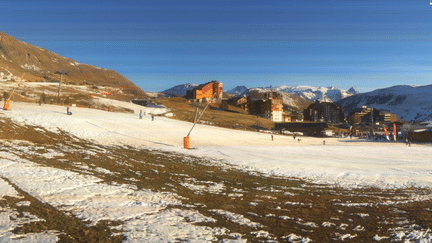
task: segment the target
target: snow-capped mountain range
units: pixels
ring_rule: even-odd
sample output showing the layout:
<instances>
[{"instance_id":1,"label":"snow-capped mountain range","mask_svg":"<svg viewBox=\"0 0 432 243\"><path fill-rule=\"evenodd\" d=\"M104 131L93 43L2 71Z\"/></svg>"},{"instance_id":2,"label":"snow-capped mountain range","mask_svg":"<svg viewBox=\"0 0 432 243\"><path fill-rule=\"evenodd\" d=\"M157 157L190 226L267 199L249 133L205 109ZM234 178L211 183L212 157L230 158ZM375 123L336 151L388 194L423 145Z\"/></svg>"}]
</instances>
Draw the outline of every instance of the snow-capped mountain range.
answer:
<instances>
[{"instance_id":1,"label":"snow-capped mountain range","mask_svg":"<svg viewBox=\"0 0 432 243\"><path fill-rule=\"evenodd\" d=\"M277 91L296 95L303 98L313 102L317 100L331 102L335 102L337 101L359 93L355 88L351 88L348 90L339 89L333 86L329 87L302 86L271 86L259 88L248 88L244 86L238 86L233 89L227 92L236 96L248 95L250 90L262 90L262 92L273 91Z\"/></svg>"},{"instance_id":2,"label":"snow-capped mountain range","mask_svg":"<svg viewBox=\"0 0 432 243\"><path fill-rule=\"evenodd\" d=\"M272 91L277 92L283 92L289 94L293 94L305 99L313 102L317 100L323 101L334 102L339 100L360 93L354 88L347 90L339 89L333 86L329 87L302 86L273 86L263 87L249 88L245 86L238 86L226 92L229 94L231 94L237 97L245 95L247 96L252 89L257 90L264 92L268 92ZM186 84L182 84L163 91L162 92L168 95L174 95L185 96L187 91L192 89L199 85L196 84L188 83Z\"/></svg>"},{"instance_id":3,"label":"snow-capped mountain range","mask_svg":"<svg viewBox=\"0 0 432 243\"><path fill-rule=\"evenodd\" d=\"M398 118L407 120L408 121L419 121L432 120L432 85L422 86L399 85L388 88L380 89L371 92L354 95L345 99L338 101L337 104L341 107L345 109L345 113L347 114L357 108L364 106L370 107L382 110L385 110L397 115Z\"/></svg>"},{"instance_id":4,"label":"snow-capped mountain range","mask_svg":"<svg viewBox=\"0 0 432 243\"><path fill-rule=\"evenodd\" d=\"M388 111L397 115L398 118L410 121L421 121L432 120L432 85L422 86L401 85L377 90L366 93L359 93L354 87L347 90L339 89L333 86L329 87L299 86L272 86L257 88L250 88L243 86L238 86L228 91L227 93L237 96L249 95L251 90L259 90L263 92L272 91L278 92L282 94L284 104L300 110L304 109L311 102L318 100L323 101L331 101L336 102L338 106L344 109L346 114L359 107L365 106ZM192 89L199 85L193 84L183 84L164 91L165 94L171 95L176 94L182 96L186 95L186 91Z\"/></svg>"},{"instance_id":5,"label":"snow-capped mountain range","mask_svg":"<svg viewBox=\"0 0 432 243\"><path fill-rule=\"evenodd\" d=\"M197 84L187 83L188 84L183 84L175 86L169 89L162 91L165 94L171 96L177 95L180 96L185 96L188 90L191 90L197 86L198 86Z\"/></svg>"},{"instance_id":6,"label":"snow-capped mountain range","mask_svg":"<svg viewBox=\"0 0 432 243\"><path fill-rule=\"evenodd\" d=\"M359 93L353 88L347 91L333 87L325 87L303 86L271 86L259 88L249 88L245 86L238 86L226 92L237 97L245 95L248 96L251 90L258 90L262 92L278 92L282 95L284 104L293 108L300 110L304 109L312 102L316 100L331 102ZM178 85L162 92L166 95L171 96L177 95L180 96L185 96L187 91L192 89L199 85L188 83L186 84Z\"/></svg>"}]
</instances>

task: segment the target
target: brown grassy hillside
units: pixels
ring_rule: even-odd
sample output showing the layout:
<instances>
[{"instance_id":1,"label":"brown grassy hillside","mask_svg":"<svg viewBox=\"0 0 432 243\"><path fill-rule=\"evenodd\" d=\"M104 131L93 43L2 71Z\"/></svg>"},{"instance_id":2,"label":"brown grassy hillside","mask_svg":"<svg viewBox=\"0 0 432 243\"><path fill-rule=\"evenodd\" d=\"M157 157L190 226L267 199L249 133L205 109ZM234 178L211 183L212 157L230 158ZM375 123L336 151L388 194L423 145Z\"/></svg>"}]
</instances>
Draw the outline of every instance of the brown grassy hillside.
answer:
<instances>
[{"instance_id":1,"label":"brown grassy hillside","mask_svg":"<svg viewBox=\"0 0 432 243\"><path fill-rule=\"evenodd\" d=\"M85 83L89 84L102 85L113 87L123 87L128 86L137 87L136 85L115 71L96 67L91 65L82 64L49 51L18 40L0 31L0 73L3 73L0 81L6 81L11 79L16 80L20 78L25 73L23 79L27 81L59 82L60 76L54 72L61 70L69 74L63 78L63 82L74 84L81 84Z\"/></svg>"}]
</instances>

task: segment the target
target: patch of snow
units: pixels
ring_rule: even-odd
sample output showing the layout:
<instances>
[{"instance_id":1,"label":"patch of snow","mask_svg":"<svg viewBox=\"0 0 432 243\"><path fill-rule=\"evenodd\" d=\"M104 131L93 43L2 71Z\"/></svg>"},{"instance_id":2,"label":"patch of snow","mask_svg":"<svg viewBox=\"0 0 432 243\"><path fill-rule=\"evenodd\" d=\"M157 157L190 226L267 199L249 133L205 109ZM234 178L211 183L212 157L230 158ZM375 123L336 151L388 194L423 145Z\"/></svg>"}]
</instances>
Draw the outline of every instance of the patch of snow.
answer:
<instances>
[{"instance_id":1,"label":"patch of snow","mask_svg":"<svg viewBox=\"0 0 432 243\"><path fill-rule=\"evenodd\" d=\"M256 237L269 238L270 235L269 232L263 230L259 230L261 231L249 232Z\"/></svg>"},{"instance_id":2,"label":"patch of snow","mask_svg":"<svg viewBox=\"0 0 432 243\"><path fill-rule=\"evenodd\" d=\"M363 226L359 225L357 226L352 230L360 232L361 231L365 231L365 228Z\"/></svg>"},{"instance_id":3,"label":"patch of snow","mask_svg":"<svg viewBox=\"0 0 432 243\"><path fill-rule=\"evenodd\" d=\"M94 171L105 174L114 175L114 173L106 169L98 167L94 168Z\"/></svg>"},{"instance_id":4,"label":"patch of snow","mask_svg":"<svg viewBox=\"0 0 432 243\"><path fill-rule=\"evenodd\" d=\"M357 215L362 218L368 217L370 215L366 213L358 213Z\"/></svg>"},{"instance_id":5,"label":"patch of snow","mask_svg":"<svg viewBox=\"0 0 432 243\"><path fill-rule=\"evenodd\" d=\"M33 215L27 212L22 212L22 216L14 209L8 208L4 208L0 207L0 242L17 242L21 243L42 242L58 242L57 234L60 232L53 231L49 231L41 233L17 234L11 232L16 228L21 227L26 224L33 222L39 222L45 220L40 219Z\"/></svg>"},{"instance_id":6,"label":"patch of snow","mask_svg":"<svg viewBox=\"0 0 432 243\"><path fill-rule=\"evenodd\" d=\"M358 236L355 234L356 235L347 234L343 234L345 235L341 235L340 234L339 239L343 241L347 239L352 239Z\"/></svg>"},{"instance_id":7,"label":"patch of snow","mask_svg":"<svg viewBox=\"0 0 432 243\"><path fill-rule=\"evenodd\" d=\"M310 227L317 228L319 227L316 223L312 222L300 223L302 222L296 222L299 224Z\"/></svg>"},{"instance_id":8,"label":"patch of snow","mask_svg":"<svg viewBox=\"0 0 432 243\"><path fill-rule=\"evenodd\" d=\"M212 209L214 210L209 210L209 212L213 212L220 215L225 217L228 219L232 222L240 225L244 225L248 227L255 228L259 228L263 227L260 223L254 222L246 218L242 215L238 214L223 210L217 209Z\"/></svg>"},{"instance_id":9,"label":"patch of snow","mask_svg":"<svg viewBox=\"0 0 432 243\"><path fill-rule=\"evenodd\" d=\"M329 222L323 222L321 226L324 227L332 227L337 226L333 223Z\"/></svg>"},{"instance_id":10,"label":"patch of snow","mask_svg":"<svg viewBox=\"0 0 432 243\"><path fill-rule=\"evenodd\" d=\"M306 237L299 236L295 234L291 233L293 234L291 234L287 236L281 237L281 238L286 240L290 242L301 243L307 243L312 242L312 240Z\"/></svg>"},{"instance_id":11,"label":"patch of snow","mask_svg":"<svg viewBox=\"0 0 432 243\"><path fill-rule=\"evenodd\" d=\"M53 168L40 166L21 159L14 155L3 152L0 162L0 176L7 178L34 197L57 208L62 211L71 213L78 218L89 223L89 225L94 225L101 220L121 221L125 223L115 227L123 229L123 233L132 243L134 239L160 239L163 235L167 240L180 239L215 240L214 235L223 234L228 230L220 228L212 228L193 225L189 222L214 222L214 219L202 215L195 211L175 209L165 209L171 205L181 205L175 194L154 192L147 190L137 190L126 185L109 185L102 183L101 179L87 175L81 175L74 172ZM8 185L1 185L0 189L7 194L15 195ZM28 180L29 176L33 180Z\"/></svg>"},{"instance_id":12,"label":"patch of snow","mask_svg":"<svg viewBox=\"0 0 432 243\"><path fill-rule=\"evenodd\" d=\"M16 206L30 206L31 204L31 202L27 201L21 201L17 203L16 202Z\"/></svg>"},{"instance_id":13,"label":"patch of snow","mask_svg":"<svg viewBox=\"0 0 432 243\"><path fill-rule=\"evenodd\" d=\"M199 185L191 183L185 183L187 182L180 183L180 185L189 189L197 193L207 192L215 194L219 194L220 193L225 189L225 184L224 186L223 182L219 183L211 182L200 181L196 181L192 180L196 183L200 183L205 185Z\"/></svg>"},{"instance_id":14,"label":"patch of snow","mask_svg":"<svg viewBox=\"0 0 432 243\"><path fill-rule=\"evenodd\" d=\"M32 70L40 72L41 70L41 68L40 68L33 64L34 65L25 64L20 66L22 67L21 68L29 70Z\"/></svg>"},{"instance_id":15,"label":"patch of snow","mask_svg":"<svg viewBox=\"0 0 432 243\"><path fill-rule=\"evenodd\" d=\"M337 228L342 230L346 230L346 228L350 225L343 223L341 223Z\"/></svg>"},{"instance_id":16,"label":"patch of snow","mask_svg":"<svg viewBox=\"0 0 432 243\"><path fill-rule=\"evenodd\" d=\"M141 216L137 216L134 220L127 221L122 225L111 227L113 229L126 231L127 240L123 242L142 242L144 238L148 242L166 242L189 241L198 242L215 241L218 239L214 236L225 235L228 231L227 229L217 227L213 228L201 226L196 226L190 223L186 222L186 220L196 223L215 222L215 220L211 218L203 216L196 211L175 209L170 209L151 214L142 214Z\"/></svg>"},{"instance_id":17,"label":"patch of snow","mask_svg":"<svg viewBox=\"0 0 432 243\"><path fill-rule=\"evenodd\" d=\"M13 187L8 183L2 179L0 177L0 198L5 197L3 196L18 197L19 195L17 191L16 191L14 187Z\"/></svg>"},{"instance_id":18,"label":"patch of snow","mask_svg":"<svg viewBox=\"0 0 432 243\"><path fill-rule=\"evenodd\" d=\"M285 216L279 216L278 218L285 220L294 220L294 218L293 217Z\"/></svg>"},{"instance_id":19,"label":"patch of snow","mask_svg":"<svg viewBox=\"0 0 432 243\"><path fill-rule=\"evenodd\" d=\"M372 240L377 241L386 240L384 239L388 239L391 237L385 236L381 236L375 235L372 239Z\"/></svg>"}]
</instances>

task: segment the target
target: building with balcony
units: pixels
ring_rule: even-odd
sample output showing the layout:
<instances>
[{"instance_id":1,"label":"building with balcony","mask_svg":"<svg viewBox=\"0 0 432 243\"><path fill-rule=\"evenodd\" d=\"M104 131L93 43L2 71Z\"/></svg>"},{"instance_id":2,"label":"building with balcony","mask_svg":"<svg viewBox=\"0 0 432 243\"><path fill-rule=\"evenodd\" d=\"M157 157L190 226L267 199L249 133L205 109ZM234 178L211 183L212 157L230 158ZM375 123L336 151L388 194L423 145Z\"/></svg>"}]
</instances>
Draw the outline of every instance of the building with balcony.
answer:
<instances>
[{"instance_id":1,"label":"building with balcony","mask_svg":"<svg viewBox=\"0 0 432 243\"><path fill-rule=\"evenodd\" d=\"M344 121L344 110L338 107L335 103L331 102L323 102L315 101L317 102L313 103L305 109L303 113L305 122L306 121L323 122L336 123L340 123Z\"/></svg>"},{"instance_id":2,"label":"building with balcony","mask_svg":"<svg viewBox=\"0 0 432 243\"><path fill-rule=\"evenodd\" d=\"M279 93L275 92L261 92L258 90L252 90L248 98L248 106L250 114L260 116L271 120L275 122L283 122L283 101L282 97Z\"/></svg>"},{"instance_id":3,"label":"building with balcony","mask_svg":"<svg viewBox=\"0 0 432 243\"><path fill-rule=\"evenodd\" d=\"M191 90L188 90L185 97L187 99L201 100L206 99L211 100L209 99L217 100L221 100L223 97L223 84L220 82L215 80L210 82L209 82L198 86Z\"/></svg>"}]
</instances>

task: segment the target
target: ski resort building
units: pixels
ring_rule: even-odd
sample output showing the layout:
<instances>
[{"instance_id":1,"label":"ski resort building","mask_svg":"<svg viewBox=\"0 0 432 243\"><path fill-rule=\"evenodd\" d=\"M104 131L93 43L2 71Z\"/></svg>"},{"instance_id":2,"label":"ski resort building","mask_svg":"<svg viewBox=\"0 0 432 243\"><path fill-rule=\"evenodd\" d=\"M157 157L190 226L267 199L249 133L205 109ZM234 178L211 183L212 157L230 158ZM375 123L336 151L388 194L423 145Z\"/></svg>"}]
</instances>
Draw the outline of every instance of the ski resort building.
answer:
<instances>
[{"instance_id":1,"label":"ski resort building","mask_svg":"<svg viewBox=\"0 0 432 243\"><path fill-rule=\"evenodd\" d=\"M321 135L323 131L327 131L332 130L328 125L326 122L282 122L280 123L276 123L274 129L276 130L280 130L281 132L287 134L283 131L288 131L293 133L295 132L299 132L305 135L312 136L320 136Z\"/></svg>"},{"instance_id":2,"label":"ski resort building","mask_svg":"<svg viewBox=\"0 0 432 243\"><path fill-rule=\"evenodd\" d=\"M197 100L208 99L221 100L223 96L223 84L220 82L215 80L198 86L191 90L188 90L185 97L187 99L192 99Z\"/></svg>"},{"instance_id":3,"label":"ski resort building","mask_svg":"<svg viewBox=\"0 0 432 243\"><path fill-rule=\"evenodd\" d=\"M291 113L293 112L286 113L284 112L282 116L283 118L283 122L302 122L304 121L303 116L303 114L299 113Z\"/></svg>"},{"instance_id":4,"label":"ski resort building","mask_svg":"<svg viewBox=\"0 0 432 243\"><path fill-rule=\"evenodd\" d=\"M353 124L357 124L361 123L366 124L372 124L378 122L380 118L380 112L378 109L368 108L365 106L360 107L362 108L358 108L354 110L348 114L348 123Z\"/></svg>"},{"instance_id":5,"label":"ski resort building","mask_svg":"<svg viewBox=\"0 0 432 243\"><path fill-rule=\"evenodd\" d=\"M307 121L322 122L339 123L344 121L344 110L338 107L335 103L331 102L322 102L316 101L316 102L307 107L304 111L304 120Z\"/></svg>"},{"instance_id":6,"label":"ski resort building","mask_svg":"<svg viewBox=\"0 0 432 243\"><path fill-rule=\"evenodd\" d=\"M228 104L234 106L238 107L246 111L248 111L248 100L247 98L243 96L244 97L235 97L231 98L228 100L227 101Z\"/></svg>"},{"instance_id":7,"label":"ski resort building","mask_svg":"<svg viewBox=\"0 0 432 243\"><path fill-rule=\"evenodd\" d=\"M275 92L261 92L258 90L252 90L248 98L248 106L250 114L260 116L271 120L275 122L283 122L283 102L282 97L279 93Z\"/></svg>"},{"instance_id":8,"label":"ski resort building","mask_svg":"<svg viewBox=\"0 0 432 243\"><path fill-rule=\"evenodd\" d=\"M380 121L384 123L392 123L397 121L397 115L395 114L393 114L388 111L381 110L380 113Z\"/></svg>"},{"instance_id":9,"label":"ski resort building","mask_svg":"<svg viewBox=\"0 0 432 243\"><path fill-rule=\"evenodd\" d=\"M361 123L366 124L387 123L393 123L397 121L397 115L395 114L390 113L390 112L367 107L365 106L360 107L362 108L358 108L354 110L348 114L348 123L353 124L357 124Z\"/></svg>"}]
</instances>

